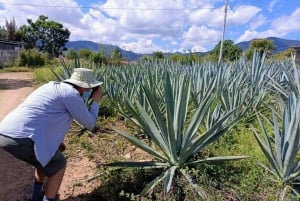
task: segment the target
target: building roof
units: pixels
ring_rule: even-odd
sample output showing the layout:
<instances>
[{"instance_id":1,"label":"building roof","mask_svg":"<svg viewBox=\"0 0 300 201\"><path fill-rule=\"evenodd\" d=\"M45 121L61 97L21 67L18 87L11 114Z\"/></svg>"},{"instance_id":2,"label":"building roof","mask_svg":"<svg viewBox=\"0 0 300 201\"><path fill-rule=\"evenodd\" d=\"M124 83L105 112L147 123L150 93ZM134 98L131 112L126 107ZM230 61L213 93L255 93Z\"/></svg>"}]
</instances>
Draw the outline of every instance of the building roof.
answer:
<instances>
[{"instance_id":1,"label":"building roof","mask_svg":"<svg viewBox=\"0 0 300 201\"><path fill-rule=\"evenodd\" d=\"M23 42L15 41L1 40L0 38L0 44L4 44L15 45L23 45L26 43Z\"/></svg>"}]
</instances>

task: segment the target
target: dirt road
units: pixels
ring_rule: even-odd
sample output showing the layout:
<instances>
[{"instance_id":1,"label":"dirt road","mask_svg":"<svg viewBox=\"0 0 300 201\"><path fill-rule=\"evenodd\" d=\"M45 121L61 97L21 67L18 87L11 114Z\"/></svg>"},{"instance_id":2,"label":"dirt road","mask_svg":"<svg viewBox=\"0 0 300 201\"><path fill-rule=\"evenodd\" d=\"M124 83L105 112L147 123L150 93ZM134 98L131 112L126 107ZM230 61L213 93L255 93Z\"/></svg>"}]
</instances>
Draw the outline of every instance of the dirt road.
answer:
<instances>
[{"instance_id":1,"label":"dirt road","mask_svg":"<svg viewBox=\"0 0 300 201\"><path fill-rule=\"evenodd\" d=\"M21 201L25 199L26 195L30 195L31 189L31 182L33 179L33 168L29 165L21 161L16 159L7 153L0 149L0 190L0 201ZM4 117L4 116L20 104L34 89L32 81L33 79L33 73L29 73L0 73L0 85L2 89L0 91L0 122Z\"/></svg>"},{"instance_id":2,"label":"dirt road","mask_svg":"<svg viewBox=\"0 0 300 201\"><path fill-rule=\"evenodd\" d=\"M29 72L24 72L26 73L20 72L22 73L0 73L0 85L6 90L0 90L0 121L2 120L4 116L22 102L34 89L32 81L33 79L33 73Z\"/></svg>"}]
</instances>

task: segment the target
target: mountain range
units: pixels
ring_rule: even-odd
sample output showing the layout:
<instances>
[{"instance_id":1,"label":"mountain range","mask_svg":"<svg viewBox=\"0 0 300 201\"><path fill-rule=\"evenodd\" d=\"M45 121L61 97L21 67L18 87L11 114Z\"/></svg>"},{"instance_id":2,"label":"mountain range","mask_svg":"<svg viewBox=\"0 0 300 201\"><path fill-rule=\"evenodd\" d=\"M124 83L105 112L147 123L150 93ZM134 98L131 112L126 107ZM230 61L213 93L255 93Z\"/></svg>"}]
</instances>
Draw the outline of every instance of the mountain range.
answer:
<instances>
[{"instance_id":1,"label":"mountain range","mask_svg":"<svg viewBox=\"0 0 300 201\"><path fill-rule=\"evenodd\" d=\"M77 51L81 49L88 49L92 51L99 51L103 46L108 54L112 49L116 48L119 49L123 57L124 58L128 61L137 61L140 57L145 56L150 56L153 54L134 53L136 52L125 50L117 46L112 45L102 44L91 41L69 41L66 45L67 48L70 49ZM272 40L274 44L276 49L272 52L277 53L283 51L289 48L290 47L296 46L300 46L300 41L296 40L291 40L273 37L269 37L265 39ZM247 50L252 40L248 41L242 42L235 44L239 47L244 51ZM199 52L199 55L203 55L207 53L208 52ZM172 53L168 53L168 55L170 54Z\"/></svg>"}]
</instances>

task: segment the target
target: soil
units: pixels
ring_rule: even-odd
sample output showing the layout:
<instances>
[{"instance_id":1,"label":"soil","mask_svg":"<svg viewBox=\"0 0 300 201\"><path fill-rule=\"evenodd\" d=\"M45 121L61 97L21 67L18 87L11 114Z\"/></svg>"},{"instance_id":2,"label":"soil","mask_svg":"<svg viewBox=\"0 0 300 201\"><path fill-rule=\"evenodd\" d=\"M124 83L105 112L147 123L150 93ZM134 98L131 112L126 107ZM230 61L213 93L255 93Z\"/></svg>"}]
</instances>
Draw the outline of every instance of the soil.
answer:
<instances>
[{"instance_id":1,"label":"soil","mask_svg":"<svg viewBox=\"0 0 300 201\"><path fill-rule=\"evenodd\" d=\"M16 159L11 155L0 149L0 201L22 201L30 198L31 191L34 171L33 167L20 160ZM88 178L93 177L96 173L96 163L86 157L82 151L79 148L76 152L76 156L72 156L68 157L67 169L59 192L61 201L80 201L81 199L79 195L83 194L87 194L99 186L99 182L86 182ZM16 107L35 89L36 85L33 83L34 73L30 72L16 72L12 73L0 73L0 122L4 116Z\"/></svg>"}]
</instances>

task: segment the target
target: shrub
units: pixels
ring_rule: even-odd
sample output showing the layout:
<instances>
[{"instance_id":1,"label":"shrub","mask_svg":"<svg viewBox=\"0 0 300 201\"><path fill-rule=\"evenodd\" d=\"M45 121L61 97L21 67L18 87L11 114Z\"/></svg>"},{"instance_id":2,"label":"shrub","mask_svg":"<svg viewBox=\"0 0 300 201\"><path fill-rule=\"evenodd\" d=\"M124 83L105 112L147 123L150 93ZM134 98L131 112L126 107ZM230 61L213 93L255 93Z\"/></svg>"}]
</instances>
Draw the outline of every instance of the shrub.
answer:
<instances>
[{"instance_id":1,"label":"shrub","mask_svg":"<svg viewBox=\"0 0 300 201\"><path fill-rule=\"evenodd\" d=\"M17 61L17 65L20 66L27 66L34 67L41 66L45 65L47 58L47 56L38 52L34 49L29 49L31 50L24 50L20 51Z\"/></svg>"}]
</instances>

